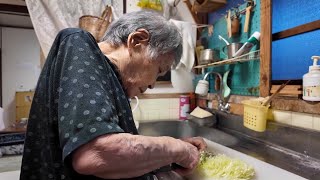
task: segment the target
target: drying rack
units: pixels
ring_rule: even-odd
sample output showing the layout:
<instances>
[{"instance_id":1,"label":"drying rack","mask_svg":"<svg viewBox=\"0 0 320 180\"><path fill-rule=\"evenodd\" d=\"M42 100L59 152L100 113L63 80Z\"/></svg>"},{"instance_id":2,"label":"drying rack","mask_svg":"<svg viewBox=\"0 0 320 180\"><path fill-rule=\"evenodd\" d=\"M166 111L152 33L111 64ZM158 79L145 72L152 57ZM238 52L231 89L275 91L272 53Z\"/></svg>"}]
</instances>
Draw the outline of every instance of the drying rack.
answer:
<instances>
[{"instance_id":1,"label":"drying rack","mask_svg":"<svg viewBox=\"0 0 320 180\"><path fill-rule=\"evenodd\" d=\"M209 67L220 66L228 64L232 64L245 62L249 61L258 60L260 59L260 50L256 50L240 56L238 57L233 58L220 61L208 64L195 66L194 68L204 68Z\"/></svg>"}]
</instances>

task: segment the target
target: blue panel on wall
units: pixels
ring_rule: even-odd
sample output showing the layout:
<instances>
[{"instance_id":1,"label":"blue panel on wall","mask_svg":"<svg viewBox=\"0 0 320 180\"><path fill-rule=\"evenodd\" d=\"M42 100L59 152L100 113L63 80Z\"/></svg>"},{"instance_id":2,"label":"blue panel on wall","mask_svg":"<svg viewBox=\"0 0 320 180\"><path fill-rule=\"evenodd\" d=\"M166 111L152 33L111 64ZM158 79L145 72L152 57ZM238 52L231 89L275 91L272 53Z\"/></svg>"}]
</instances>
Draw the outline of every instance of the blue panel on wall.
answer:
<instances>
[{"instance_id":1,"label":"blue panel on wall","mask_svg":"<svg viewBox=\"0 0 320 180\"><path fill-rule=\"evenodd\" d=\"M221 18L226 15L226 10L228 10L238 6L241 4L245 3L244 2L243 0L227 0L227 5L222 8L218 10L213 13L209 13L208 18L209 16L209 24L213 24Z\"/></svg>"},{"instance_id":2,"label":"blue panel on wall","mask_svg":"<svg viewBox=\"0 0 320 180\"><path fill-rule=\"evenodd\" d=\"M243 27L245 20L245 14L241 14L240 19L240 35L236 37L232 38L228 38L227 31L227 25L225 17L226 11L232 8L237 7L240 5L239 9L243 11L246 7L246 3L242 0L229 0L227 5L220 10L209 14L209 20L210 24L213 24L213 32L212 36L208 36L208 32L207 29L202 33L202 37L208 41L208 48L221 50L225 45L224 41L219 40L218 35L222 36L230 42L246 42L249 37L256 31L260 31L260 0L255 0L256 4L251 14L251 18L249 31L246 33L243 32ZM231 94L242 95L246 95L257 96L259 95L260 65L260 61L252 61L233 65L226 65L217 67L213 67L207 68L207 71L213 71L218 72L223 75L226 71L231 70L229 76L229 80L230 80L228 84L231 89ZM213 76L209 76L209 80L210 84L209 88L209 92L215 92L214 87L214 80ZM220 58L226 59L226 55L220 51ZM203 77L198 75L194 81L195 85L197 81ZM260 48L259 46L255 46L252 51Z\"/></svg>"},{"instance_id":3,"label":"blue panel on wall","mask_svg":"<svg viewBox=\"0 0 320 180\"><path fill-rule=\"evenodd\" d=\"M294 36L276 41L272 42L272 80L302 79L303 74L308 73L308 66L312 65L311 56L314 55L320 55L320 29L315 31L306 33L300 35Z\"/></svg>"},{"instance_id":4,"label":"blue panel on wall","mask_svg":"<svg viewBox=\"0 0 320 180\"><path fill-rule=\"evenodd\" d=\"M308 73L308 68L313 62L309 59L313 55L320 55L320 30L310 32L279 40L272 42L272 80L298 79L302 79L303 74ZM277 0L272 2L272 32L274 33L298 26L307 23L320 19L320 4L319 0L310 0L306 1L296 0Z\"/></svg>"},{"instance_id":5,"label":"blue panel on wall","mask_svg":"<svg viewBox=\"0 0 320 180\"><path fill-rule=\"evenodd\" d=\"M320 4L319 0L276 0L272 1L272 32L275 33L281 31L301 25L310 22L320 19Z\"/></svg>"}]
</instances>

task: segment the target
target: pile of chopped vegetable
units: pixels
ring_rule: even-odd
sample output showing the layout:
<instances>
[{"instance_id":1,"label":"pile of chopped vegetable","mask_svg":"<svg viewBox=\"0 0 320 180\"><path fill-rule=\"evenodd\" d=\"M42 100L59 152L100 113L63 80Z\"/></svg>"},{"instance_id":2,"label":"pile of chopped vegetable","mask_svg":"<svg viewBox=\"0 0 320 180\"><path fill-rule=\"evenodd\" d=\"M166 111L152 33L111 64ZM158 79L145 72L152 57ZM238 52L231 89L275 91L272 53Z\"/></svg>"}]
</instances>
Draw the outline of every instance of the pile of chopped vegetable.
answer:
<instances>
[{"instance_id":1,"label":"pile of chopped vegetable","mask_svg":"<svg viewBox=\"0 0 320 180\"><path fill-rule=\"evenodd\" d=\"M244 162L240 160L236 159L233 159L222 154L216 155L210 155L206 153L201 153L200 160L200 162L196 170L199 175L208 178L221 178L231 180L249 180L253 178L255 174L253 167L248 165Z\"/></svg>"}]
</instances>

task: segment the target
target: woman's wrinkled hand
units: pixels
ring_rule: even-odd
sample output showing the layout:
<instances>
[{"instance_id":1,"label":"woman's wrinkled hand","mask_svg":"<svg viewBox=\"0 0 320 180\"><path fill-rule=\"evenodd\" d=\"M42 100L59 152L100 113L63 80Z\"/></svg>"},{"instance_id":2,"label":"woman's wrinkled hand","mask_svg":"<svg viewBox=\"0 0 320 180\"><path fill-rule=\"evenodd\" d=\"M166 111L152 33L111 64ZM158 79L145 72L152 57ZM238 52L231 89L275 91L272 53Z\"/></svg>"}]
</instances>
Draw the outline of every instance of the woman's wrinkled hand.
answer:
<instances>
[{"instance_id":1,"label":"woman's wrinkled hand","mask_svg":"<svg viewBox=\"0 0 320 180\"><path fill-rule=\"evenodd\" d=\"M206 143L202 137L190 137L192 138L188 138L180 139L191 144L197 147L198 150L201 151L205 150L207 148L207 144Z\"/></svg>"},{"instance_id":2,"label":"woman's wrinkled hand","mask_svg":"<svg viewBox=\"0 0 320 180\"><path fill-rule=\"evenodd\" d=\"M179 165L183 167L181 168L175 169L175 173L176 171L178 174L183 176L191 174L196 167L199 161L200 155L199 151L196 146L184 141L181 141L180 145L178 146L182 146L183 150L182 152L181 150L181 156L180 160L176 162Z\"/></svg>"},{"instance_id":3,"label":"woman's wrinkled hand","mask_svg":"<svg viewBox=\"0 0 320 180\"><path fill-rule=\"evenodd\" d=\"M191 174L198 164L200 156L200 151L205 149L206 148L206 144L204 140L202 138L198 137L193 137L195 138L189 138L181 140L180 139L179 143L175 145L181 149L180 154L181 152L180 157L178 161L176 163L184 168L181 168L175 169L175 173L176 172L180 175L185 176Z\"/></svg>"},{"instance_id":4,"label":"woman's wrinkled hand","mask_svg":"<svg viewBox=\"0 0 320 180\"><path fill-rule=\"evenodd\" d=\"M175 169L175 172L182 176L190 175L194 170L198 164L199 163L200 151L202 151L206 149L207 147L207 145L203 138L199 137L190 137L192 138L187 138L181 139L185 144L186 151L185 154L188 157L183 161L177 163L180 165L185 168L181 168Z\"/></svg>"}]
</instances>

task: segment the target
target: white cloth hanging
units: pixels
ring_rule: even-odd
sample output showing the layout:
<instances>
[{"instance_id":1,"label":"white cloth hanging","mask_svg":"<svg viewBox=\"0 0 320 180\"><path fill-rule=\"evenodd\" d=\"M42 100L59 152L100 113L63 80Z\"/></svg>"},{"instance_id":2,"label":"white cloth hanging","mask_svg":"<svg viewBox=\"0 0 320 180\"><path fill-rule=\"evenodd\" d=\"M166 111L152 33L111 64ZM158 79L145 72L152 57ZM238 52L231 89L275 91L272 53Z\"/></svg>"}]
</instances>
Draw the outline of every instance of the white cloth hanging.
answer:
<instances>
[{"instance_id":1,"label":"white cloth hanging","mask_svg":"<svg viewBox=\"0 0 320 180\"><path fill-rule=\"evenodd\" d=\"M73 0L69 1L63 0L26 0L27 7L28 9L33 26L41 47L45 57L46 57L57 34L60 30L71 27L78 27L79 19L81 16L86 15L100 16L106 5L110 5L114 7L113 12L113 17L118 17L122 15L123 7L123 1L101 0Z\"/></svg>"},{"instance_id":2,"label":"white cloth hanging","mask_svg":"<svg viewBox=\"0 0 320 180\"><path fill-rule=\"evenodd\" d=\"M195 51L196 41L197 29L192 22L181 21L170 19L170 23L171 22L176 25L180 32L182 36L183 40L183 53L180 62L177 66L176 69L182 68L181 67L181 66L185 66L186 70L190 72L192 69L194 64L195 58Z\"/></svg>"}]
</instances>

